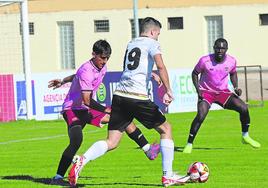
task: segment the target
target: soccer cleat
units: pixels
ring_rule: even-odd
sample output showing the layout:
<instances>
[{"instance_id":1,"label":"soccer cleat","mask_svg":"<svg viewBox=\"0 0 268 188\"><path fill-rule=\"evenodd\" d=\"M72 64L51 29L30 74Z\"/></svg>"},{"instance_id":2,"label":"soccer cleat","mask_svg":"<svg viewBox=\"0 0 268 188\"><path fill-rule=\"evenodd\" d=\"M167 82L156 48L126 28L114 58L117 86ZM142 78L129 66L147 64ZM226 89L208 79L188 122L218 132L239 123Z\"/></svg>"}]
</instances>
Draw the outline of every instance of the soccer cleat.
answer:
<instances>
[{"instance_id":1,"label":"soccer cleat","mask_svg":"<svg viewBox=\"0 0 268 188\"><path fill-rule=\"evenodd\" d=\"M70 184L66 181L62 179L64 178L57 178L57 179L54 177L53 177L50 183L50 185L56 185L70 187Z\"/></svg>"},{"instance_id":2,"label":"soccer cleat","mask_svg":"<svg viewBox=\"0 0 268 188\"><path fill-rule=\"evenodd\" d=\"M242 136L242 143L245 144L249 144L253 147L256 148L260 148L261 146L262 145L258 142L254 140L249 136L248 135L246 136Z\"/></svg>"},{"instance_id":3,"label":"soccer cleat","mask_svg":"<svg viewBox=\"0 0 268 188\"><path fill-rule=\"evenodd\" d=\"M188 144L184 147L183 152L184 153L191 153L192 151L192 145Z\"/></svg>"},{"instance_id":4,"label":"soccer cleat","mask_svg":"<svg viewBox=\"0 0 268 188\"><path fill-rule=\"evenodd\" d=\"M166 176L162 176L162 184L165 188L166 187L173 185L181 185L186 183L190 180L190 176L186 175L187 176L182 176L178 175L175 173L172 174L172 175L168 177Z\"/></svg>"},{"instance_id":5,"label":"soccer cleat","mask_svg":"<svg viewBox=\"0 0 268 188\"><path fill-rule=\"evenodd\" d=\"M160 145L156 143L153 144L152 143L148 151L145 152L145 153L149 160L155 160L153 159L157 158L158 155L160 151Z\"/></svg>"},{"instance_id":6,"label":"soccer cleat","mask_svg":"<svg viewBox=\"0 0 268 188\"><path fill-rule=\"evenodd\" d=\"M75 156L73 160L73 164L74 163L71 168L68 176L68 179L71 186L76 186L80 171L81 171L83 167L83 163L84 157L82 156Z\"/></svg>"}]
</instances>

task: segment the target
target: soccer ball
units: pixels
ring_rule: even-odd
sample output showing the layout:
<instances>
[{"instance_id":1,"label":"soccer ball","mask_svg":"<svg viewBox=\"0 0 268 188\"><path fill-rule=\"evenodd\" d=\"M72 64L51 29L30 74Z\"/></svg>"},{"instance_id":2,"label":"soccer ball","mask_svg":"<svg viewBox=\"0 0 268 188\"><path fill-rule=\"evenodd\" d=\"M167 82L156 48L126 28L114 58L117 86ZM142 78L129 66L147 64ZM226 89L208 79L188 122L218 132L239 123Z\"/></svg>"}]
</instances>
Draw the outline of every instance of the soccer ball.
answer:
<instances>
[{"instance_id":1,"label":"soccer ball","mask_svg":"<svg viewBox=\"0 0 268 188\"><path fill-rule=\"evenodd\" d=\"M200 162L195 162L193 163L189 166L187 174L190 176L190 180L193 182L198 182L202 183L207 181L209 176L209 170L208 166L204 163Z\"/></svg>"}]
</instances>

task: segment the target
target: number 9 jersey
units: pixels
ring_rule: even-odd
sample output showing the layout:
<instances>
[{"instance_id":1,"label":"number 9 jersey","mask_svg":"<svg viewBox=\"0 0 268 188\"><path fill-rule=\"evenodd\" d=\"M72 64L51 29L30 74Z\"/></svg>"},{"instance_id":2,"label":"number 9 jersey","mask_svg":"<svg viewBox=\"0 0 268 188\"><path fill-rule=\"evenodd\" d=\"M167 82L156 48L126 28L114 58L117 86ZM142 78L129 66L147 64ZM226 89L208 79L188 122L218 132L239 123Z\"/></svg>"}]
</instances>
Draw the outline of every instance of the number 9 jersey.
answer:
<instances>
[{"instance_id":1,"label":"number 9 jersey","mask_svg":"<svg viewBox=\"0 0 268 188\"><path fill-rule=\"evenodd\" d=\"M138 37L129 42L127 48L124 59L123 73L117 86L114 94L120 96L143 100L149 100L148 93L148 85L151 78L151 75L154 64L154 56L157 54L161 54L161 51L159 42L155 40L148 37Z\"/></svg>"}]
</instances>

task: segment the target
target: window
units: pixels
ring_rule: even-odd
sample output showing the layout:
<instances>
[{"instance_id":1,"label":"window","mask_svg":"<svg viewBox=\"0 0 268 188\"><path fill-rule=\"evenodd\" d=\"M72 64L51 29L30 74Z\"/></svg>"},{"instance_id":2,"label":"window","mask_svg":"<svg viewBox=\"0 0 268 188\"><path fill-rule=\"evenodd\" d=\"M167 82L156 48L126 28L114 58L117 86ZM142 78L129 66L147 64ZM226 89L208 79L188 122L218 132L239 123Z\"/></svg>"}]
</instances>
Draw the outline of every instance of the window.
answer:
<instances>
[{"instance_id":1,"label":"window","mask_svg":"<svg viewBox=\"0 0 268 188\"><path fill-rule=\"evenodd\" d=\"M171 30L183 29L183 17L169 17L168 20L168 29Z\"/></svg>"},{"instance_id":2,"label":"window","mask_svg":"<svg viewBox=\"0 0 268 188\"><path fill-rule=\"evenodd\" d=\"M72 21L60 21L62 22L58 22L59 33L60 45L60 50L61 64L61 68L64 69L75 69L75 62L74 43L74 26Z\"/></svg>"},{"instance_id":3,"label":"window","mask_svg":"<svg viewBox=\"0 0 268 188\"><path fill-rule=\"evenodd\" d=\"M97 32L109 32L109 20L94 20L94 31Z\"/></svg>"},{"instance_id":4,"label":"window","mask_svg":"<svg viewBox=\"0 0 268 188\"><path fill-rule=\"evenodd\" d=\"M261 14L259 15L260 25L268 25L268 14Z\"/></svg>"},{"instance_id":5,"label":"window","mask_svg":"<svg viewBox=\"0 0 268 188\"><path fill-rule=\"evenodd\" d=\"M132 19L130 20L131 28L131 33L132 39L135 38L135 26L134 19ZM144 19L138 19L139 25L139 33L140 31L140 27L141 21Z\"/></svg>"},{"instance_id":6,"label":"window","mask_svg":"<svg viewBox=\"0 0 268 188\"><path fill-rule=\"evenodd\" d=\"M205 19L206 19L207 27L208 48L208 52L211 53L213 53L213 47L214 43L217 38L222 38L223 36L223 25L222 16L206 16Z\"/></svg>"},{"instance_id":7,"label":"window","mask_svg":"<svg viewBox=\"0 0 268 188\"><path fill-rule=\"evenodd\" d=\"M34 35L34 23L33 22L29 22L29 33L30 35ZM22 36L22 25L20 22L20 33Z\"/></svg>"},{"instance_id":8,"label":"window","mask_svg":"<svg viewBox=\"0 0 268 188\"><path fill-rule=\"evenodd\" d=\"M35 23L31 22L29 24L29 33L30 35L34 35L34 24Z\"/></svg>"}]
</instances>

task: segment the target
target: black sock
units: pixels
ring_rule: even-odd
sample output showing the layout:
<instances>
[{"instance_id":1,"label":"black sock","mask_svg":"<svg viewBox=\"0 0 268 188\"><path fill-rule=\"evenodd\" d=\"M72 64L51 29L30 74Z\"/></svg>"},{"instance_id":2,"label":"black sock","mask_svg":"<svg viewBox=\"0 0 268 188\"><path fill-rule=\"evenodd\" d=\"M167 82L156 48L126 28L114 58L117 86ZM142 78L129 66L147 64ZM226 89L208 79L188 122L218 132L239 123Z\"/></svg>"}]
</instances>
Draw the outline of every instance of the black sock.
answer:
<instances>
[{"instance_id":1,"label":"black sock","mask_svg":"<svg viewBox=\"0 0 268 188\"><path fill-rule=\"evenodd\" d=\"M249 126L249 124L243 124L242 127L242 132L248 132Z\"/></svg>"},{"instance_id":2,"label":"black sock","mask_svg":"<svg viewBox=\"0 0 268 188\"><path fill-rule=\"evenodd\" d=\"M72 161L72 156L71 158L67 156L64 155L63 154L59 163L58 169L57 170L57 174L61 175L63 178L65 174Z\"/></svg>"},{"instance_id":3,"label":"black sock","mask_svg":"<svg viewBox=\"0 0 268 188\"><path fill-rule=\"evenodd\" d=\"M82 126L78 125L77 125L72 127L68 130L70 141L70 143L66 148L63 153L60 161L58 167L57 174L61 175L63 178L71 163L74 156L78 150L82 142L83 138L82 130Z\"/></svg>"},{"instance_id":4,"label":"black sock","mask_svg":"<svg viewBox=\"0 0 268 188\"><path fill-rule=\"evenodd\" d=\"M127 135L138 144L140 148L144 147L147 143L148 145L148 142L138 127L137 129L136 127L135 131Z\"/></svg>"},{"instance_id":5,"label":"black sock","mask_svg":"<svg viewBox=\"0 0 268 188\"><path fill-rule=\"evenodd\" d=\"M202 121L201 121L197 118L195 118L192 123L191 126L190 132L188 138L188 143L191 143L192 144L195 138L200 127L202 123Z\"/></svg>"},{"instance_id":6,"label":"black sock","mask_svg":"<svg viewBox=\"0 0 268 188\"><path fill-rule=\"evenodd\" d=\"M190 133L188 137L188 143L192 144L195 137L196 136Z\"/></svg>"}]
</instances>

